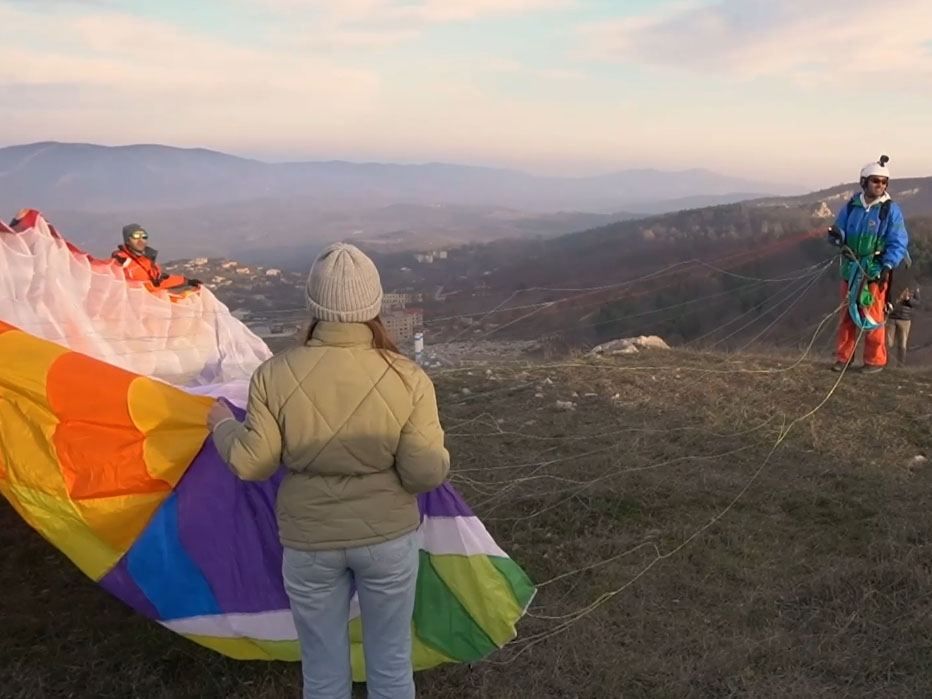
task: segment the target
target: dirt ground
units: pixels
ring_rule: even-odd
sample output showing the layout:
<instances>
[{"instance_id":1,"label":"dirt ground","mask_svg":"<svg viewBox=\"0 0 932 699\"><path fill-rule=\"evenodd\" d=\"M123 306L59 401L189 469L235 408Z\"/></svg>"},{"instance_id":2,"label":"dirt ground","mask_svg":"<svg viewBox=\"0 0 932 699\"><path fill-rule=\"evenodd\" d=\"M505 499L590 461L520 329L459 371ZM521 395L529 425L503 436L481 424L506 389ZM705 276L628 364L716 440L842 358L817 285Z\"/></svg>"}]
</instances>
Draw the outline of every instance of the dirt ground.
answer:
<instances>
[{"instance_id":1,"label":"dirt ground","mask_svg":"<svg viewBox=\"0 0 932 699\"><path fill-rule=\"evenodd\" d=\"M542 586L513 643L478 665L443 667L417 675L419 696L426 698L649 697L932 697L932 441L932 374L927 370L890 370L876 376L830 373L826 363L658 351L623 357L534 364L520 360L437 372L435 378L453 460L453 480L503 548ZM0 505L0 619L0 695L7 697L299 697L299 668L294 664L229 661L134 614L84 576L4 505Z\"/></svg>"}]
</instances>

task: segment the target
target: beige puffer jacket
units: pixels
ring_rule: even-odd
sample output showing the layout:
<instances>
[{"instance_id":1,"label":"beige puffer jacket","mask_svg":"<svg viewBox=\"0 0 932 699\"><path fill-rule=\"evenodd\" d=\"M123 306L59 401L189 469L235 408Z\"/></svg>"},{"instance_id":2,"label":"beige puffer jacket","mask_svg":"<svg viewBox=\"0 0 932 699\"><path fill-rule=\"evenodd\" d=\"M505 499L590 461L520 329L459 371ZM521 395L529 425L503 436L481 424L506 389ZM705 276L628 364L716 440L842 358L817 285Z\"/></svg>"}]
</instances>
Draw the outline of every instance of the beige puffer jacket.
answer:
<instances>
[{"instance_id":1,"label":"beige puffer jacket","mask_svg":"<svg viewBox=\"0 0 932 699\"><path fill-rule=\"evenodd\" d=\"M276 506L281 540L286 547L307 550L346 548L390 540L418 528L419 513L415 494L437 488L448 475L449 464L432 381L414 362L394 354L396 373L378 350L372 348L372 333L365 324L318 322L309 344L282 352L263 363L252 376L245 423L229 419L217 425L212 436L222 458L244 480L261 480L272 476L281 462L289 469L279 490Z\"/></svg>"}]
</instances>

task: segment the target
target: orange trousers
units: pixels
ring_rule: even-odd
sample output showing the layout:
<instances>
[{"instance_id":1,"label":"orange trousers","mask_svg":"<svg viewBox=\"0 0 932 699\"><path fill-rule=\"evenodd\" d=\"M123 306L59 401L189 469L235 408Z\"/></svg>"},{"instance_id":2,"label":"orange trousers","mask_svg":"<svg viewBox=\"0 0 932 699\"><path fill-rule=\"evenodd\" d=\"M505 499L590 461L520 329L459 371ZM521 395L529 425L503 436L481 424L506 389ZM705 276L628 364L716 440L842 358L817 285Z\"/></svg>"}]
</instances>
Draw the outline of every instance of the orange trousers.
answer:
<instances>
[{"instance_id":1,"label":"orange trousers","mask_svg":"<svg viewBox=\"0 0 932 699\"><path fill-rule=\"evenodd\" d=\"M880 327L872 331L865 331L864 361L865 365L885 366L887 362L887 348L885 338L885 301L887 284L870 283L869 288L874 298L874 302L867 310L873 318L881 323ZM836 340L836 361L848 363L853 357L859 332L848 312L848 283L842 280L841 287L842 299L844 303L844 309Z\"/></svg>"}]
</instances>

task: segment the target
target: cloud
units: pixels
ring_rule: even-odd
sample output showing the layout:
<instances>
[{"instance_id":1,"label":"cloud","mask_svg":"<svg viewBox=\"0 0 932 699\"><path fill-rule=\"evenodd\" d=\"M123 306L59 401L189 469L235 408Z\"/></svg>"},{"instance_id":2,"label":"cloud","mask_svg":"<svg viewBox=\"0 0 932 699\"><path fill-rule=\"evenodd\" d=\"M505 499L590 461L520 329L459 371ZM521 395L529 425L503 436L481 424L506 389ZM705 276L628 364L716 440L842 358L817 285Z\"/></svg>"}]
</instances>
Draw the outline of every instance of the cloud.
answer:
<instances>
[{"instance_id":1,"label":"cloud","mask_svg":"<svg viewBox=\"0 0 932 699\"><path fill-rule=\"evenodd\" d=\"M574 0L355 0L254 0L264 7L290 13L311 12L320 14L339 23L364 23L373 24L403 20L425 24L454 22L564 8L576 4Z\"/></svg>"},{"instance_id":2,"label":"cloud","mask_svg":"<svg viewBox=\"0 0 932 699\"><path fill-rule=\"evenodd\" d=\"M238 45L169 24L118 13L57 13L52 22L45 16L0 5L0 26L16 27L16 32L0 39L0 90L19 99L0 105L0 121L11 128L4 138L15 138L48 124L64 139L106 133L110 140L157 138L179 141L210 138L232 140L244 133L290 132L300 133L333 126L371 108L383 89L377 72L348 67L326 57Z\"/></svg>"},{"instance_id":3,"label":"cloud","mask_svg":"<svg viewBox=\"0 0 932 699\"><path fill-rule=\"evenodd\" d=\"M205 95L234 97L244 104L253 96L277 97L345 97L362 96L376 88L378 81L374 73L344 67L324 59L234 45L169 24L121 14L98 14L63 17L47 23L39 16L4 12L0 8L0 22L13 22L20 37L42 37L42 41L0 42L0 84L70 84L112 88L117 91L194 98Z\"/></svg>"},{"instance_id":4,"label":"cloud","mask_svg":"<svg viewBox=\"0 0 932 699\"><path fill-rule=\"evenodd\" d=\"M575 81L579 82L589 80L589 76L581 71L562 68L542 68L530 66L511 59L488 57L470 62L471 68L494 74L534 78L553 81Z\"/></svg>"},{"instance_id":5,"label":"cloud","mask_svg":"<svg viewBox=\"0 0 932 699\"><path fill-rule=\"evenodd\" d=\"M266 10L271 10L307 27L313 38L305 43L328 47L379 48L403 43L419 36L431 26L520 15L571 7L578 0L415 0L240 0L257 3Z\"/></svg>"},{"instance_id":6,"label":"cloud","mask_svg":"<svg viewBox=\"0 0 932 699\"><path fill-rule=\"evenodd\" d=\"M884 79L927 91L932 73L932 53L928 48L932 33L932 4L926 0L887 0L883 4L865 0L780 0L722 0L714 4L691 2L679 4L665 11L639 17L588 25L579 29L588 58L635 63L749 79L765 77L787 78L797 83L812 86L851 81L851 89L863 89L869 82Z\"/></svg>"},{"instance_id":7,"label":"cloud","mask_svg":"<svg viewBox=\"0 0 932 699\"><path fill-rule=\"evenodd\" d=\"M428 23L467 21L490 16L501 16L556 9L571 5L567 0L457 0L452 2L448 0L423 0L417 3L386 2L385 13L387 18L407 20Z\"/></svg>"}]
</instances>

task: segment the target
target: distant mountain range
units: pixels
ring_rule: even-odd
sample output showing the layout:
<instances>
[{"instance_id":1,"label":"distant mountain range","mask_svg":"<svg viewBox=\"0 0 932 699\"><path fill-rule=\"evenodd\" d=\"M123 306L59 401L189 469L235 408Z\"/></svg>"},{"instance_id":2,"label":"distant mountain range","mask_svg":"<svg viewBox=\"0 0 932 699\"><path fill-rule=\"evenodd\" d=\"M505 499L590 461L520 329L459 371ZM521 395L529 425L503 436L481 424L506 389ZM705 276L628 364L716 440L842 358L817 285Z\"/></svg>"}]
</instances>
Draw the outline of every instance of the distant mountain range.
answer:
<instances>
[{"instance_id":1,"label":"distant mountain range","mask_svg":"<svg viewBox=\"0 0 932 699\"><path fill-rule=\"evenodd\" d=\"M732 177L701 169L678 171L638 169L591 177L542 177L511 170L436 163L413 165L345 162L341 161L268 163L203 149L186 149L157 145L111 147L89 144L45 142L0 148L0 204L4 209L28 206L36 208L130 210L161 208L186 208L255 199L298 199L332 206L337 203L382 206L400 203L500 207L536 212L578 211L607 214L622 210L656 212L661 202L689 197L724 197L720 204L749 192L765 195L790 193L785 186Z\"/></svg>"},{"instance_id":2,"label":"distant mountain range","mask_svg":"<svg viewBox=\"0 0 932 699\"><path fill-rule=\"evenodd\" d=\"M504 238L527 238L550 237L632 218L632 214L621 213L614 215L578 213L538 214L489 207L433 206L398 204L388 206L328 208L312 202L265 199L197 207L125 211L44 209L45 216L77 245L96 255L108 254L120 240L121 227L128 222L139 222L151 233L153 246L160 250L164 259L204 256L231 256L253 263L281 266L297 263L302 267L324 244L337 240L350 240L367 249L385 251L443 249L470 243L482 243Z\"/></svg>"},{"instance_id":3,"label":"distant mountain range","mask_svg":"<svg viewBox=\"0 0 932 699\"><path fill-rule=\"evenodd\" d=\"M20 208L37 208L79 244L100 255L119 240L119 231L124 223L137 222L149 228L158 246L172 257L256 254L275 263L292 249L305 249L347 237L381 250L445 247L504 238L549 237L619 221L701 205L729 203L783 192L781 185L753 182L699 169L673 172L646 169L625 171L594 177L543 177L510 170L435 163L419 165L331 162L267 163L208 150L149 145L113 147L88 144L47 142L0 148L0 216L9 220Z\"/></svg>"}]
</instances>

